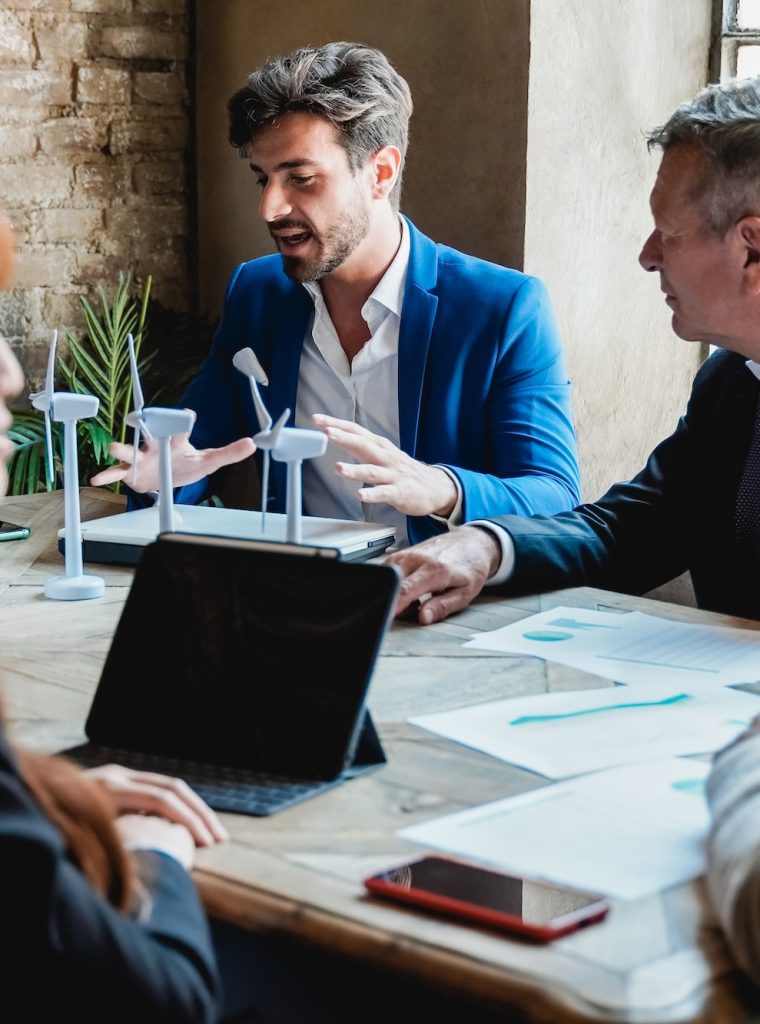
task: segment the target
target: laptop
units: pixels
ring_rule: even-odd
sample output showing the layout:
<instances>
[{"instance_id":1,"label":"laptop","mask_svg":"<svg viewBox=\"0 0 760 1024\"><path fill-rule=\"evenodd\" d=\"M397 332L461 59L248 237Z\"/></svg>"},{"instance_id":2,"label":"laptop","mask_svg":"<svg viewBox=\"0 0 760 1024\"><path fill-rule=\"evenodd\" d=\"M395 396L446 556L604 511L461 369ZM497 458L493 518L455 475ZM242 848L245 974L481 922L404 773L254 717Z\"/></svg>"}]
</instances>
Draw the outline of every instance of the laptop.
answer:
<instances>
[{"instance_id":1,"label":"laptop","mask_svg":"<svg viewBox=\"0 0 760 1024\"><path fill-rule=\"evenodd\" d=\"M111 762L181 777L216 810L256 815L269 815L383 764L385 757L365 702L379 647L392 617L400 576L389 565L345 563L325 548L295 548L286 551L241 540L170 533L145 546L107 656L84 728L88 743L62 752L86 767Z\"/></svg>"},{"instance_id":2,"label":"laptop","mask_svg":"<svg viewBox=\"0 0 760 1024\"><path fill-rule=\"evenodd\" d=\"M155 540L159 533L159 512L157 507L135 510L81 523L84 561L109 564L136 565L145 546ZM263 531L261 512L204 506L174 505L177 530L187 533L259 540L275 544L286 543L286 515L268 512ZM394 527L371 523L302 516L302 535L305 546L334 548L342 561L363 561L380 555L395 541ZM58 533L58 548L64 553L65 536L62 528Z\"/></svg>"}]
</instances>

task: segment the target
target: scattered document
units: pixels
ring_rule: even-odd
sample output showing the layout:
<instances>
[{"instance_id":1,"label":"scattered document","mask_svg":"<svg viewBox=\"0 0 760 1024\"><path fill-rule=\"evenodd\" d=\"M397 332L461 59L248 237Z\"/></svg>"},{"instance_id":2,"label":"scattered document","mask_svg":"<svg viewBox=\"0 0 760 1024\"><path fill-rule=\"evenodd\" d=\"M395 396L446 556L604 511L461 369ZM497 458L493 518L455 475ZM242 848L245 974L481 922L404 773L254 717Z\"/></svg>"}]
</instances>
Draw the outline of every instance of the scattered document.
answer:
<instances>
[{"instance_id":1,"label":"scattered document","mask_svg":"<svg viewBox=\"0 0 760 1024\"><path fill-rule=\"evenodd\" d=\"M487 650L535 656L568 665L622 683L659 681L680 686L704 685L710 688L760 681L760 631L673 621L639 612L619 613L567 607L557 607L492 631L476 635L466 646Z\"/></svg>"},{"instance_id":2,"label":"scattered document","mask_svg":"<svg viewBox=\"0 0 760 1024\"><path fill-rule=\"evenodd\" d=\"M411 723L458 742L552 778L562 778L630 762L681 755L712 752L725 745L747 727L754 716L760 713L760 696L719 687L713 691L644 683L631 686L616 686L486 702L454 710L411 718Z\"/></svg>"},{"instance_id":3,"label":"scattered document","mask_svg":"<svg viewBox=\"0 0 760 1024\"><path fill-rule=\"evenodd\" d=\"M704 871L703 843L710 821L704 794L704 781L710 765L684 759L667 759L629 765L583 776L401 830L398 835L420 844L493 865L508 871L607 894L622 899L637 899L698 876Z\"/></svg>"}]
</instances>

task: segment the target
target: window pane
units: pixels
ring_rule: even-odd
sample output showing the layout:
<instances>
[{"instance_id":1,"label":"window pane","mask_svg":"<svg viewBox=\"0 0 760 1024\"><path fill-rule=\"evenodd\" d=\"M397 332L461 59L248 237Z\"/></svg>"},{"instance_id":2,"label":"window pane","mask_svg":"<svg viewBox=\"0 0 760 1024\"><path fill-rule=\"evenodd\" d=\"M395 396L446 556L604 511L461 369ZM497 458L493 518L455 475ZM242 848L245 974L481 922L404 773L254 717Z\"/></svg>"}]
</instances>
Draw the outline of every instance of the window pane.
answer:
<instances>
[{"instance_id":1,"label":"window pane","mask_svg":"<svg viewBox=\"0 0 760 1024\"><path fill-rule=\"evenodd\" d=\"M760 75L760 45L743 45L738 48L737 55L737 76L742 78L751 76Z\"/></svg>"},{"instance_id":2,"label":"window pane","mask_svg":"<svg viewBox=\"0 0 760 1024\"><path fill-rule=\"evenodd\" d=\"M760 0L739 0L737 8L737 24L740 29L753 29L760 28Z\"/></svg>"}]
</instances>

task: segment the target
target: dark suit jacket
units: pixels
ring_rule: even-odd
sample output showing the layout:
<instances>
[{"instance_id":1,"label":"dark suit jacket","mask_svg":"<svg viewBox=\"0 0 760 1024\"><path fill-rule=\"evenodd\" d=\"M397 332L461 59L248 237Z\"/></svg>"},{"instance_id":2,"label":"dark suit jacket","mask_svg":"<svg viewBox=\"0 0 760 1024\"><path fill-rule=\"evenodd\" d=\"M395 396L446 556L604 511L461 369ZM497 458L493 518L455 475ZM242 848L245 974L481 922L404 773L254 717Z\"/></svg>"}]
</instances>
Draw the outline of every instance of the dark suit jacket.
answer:
<instances>
[{"instance_id":1,"label":"dark suit jacket","mask_svg":"<svg viewBox=\"0 0 760 1024\"><path fill-rule=\"evenodd\" d=\"M515 572L504 588L509 593L531 593L578 585L589 585L640 595L689 569L700 608L755 618L760 617L760 567L738 549L734 525L737 489L752 434L760 383L745 365L745 357L719 350L703 364L695 380L688 406L674 433L654 449L644 469L630 482L616 484L598 501L552 517L491 517L510 532L515 542Z\"/></svg>"},{"instance_id":2,"label":"dark suit jacket","mask_svg":"<svg viewBox=\"0 0 760 1024\"><path fill-rule=\"evenodd\" d=\"M191 878L172 858L150 851L137 853L139 875L152 901L146 923L140 923L116 911L100 897L68 859L61 835L48 821L19 776L14 759L0 729L0 919L5 941L1 974L4 1006L21 1006L16 1021L69 1020L79 1024L177 1022L216 1021L216 972L206 921Z\"/></svg>"},{"instance_id":3,"label":"dark suit jacket","mask_svg":"<svg viewBox=\"0 0 760 1024\"><path fill-rule=\"evenodd\" d=\"M415 459L448 466L462 484L464 521L504 512L552 514L571 507L579 498L579 475L568 382L560 338L545 287L539 279L471 257L429 240L409 223L410 253L401 318L398 354L398 405L401 448ZM302 345L313 314L313 301L302 285L286 276L279 254L254 260L237 267L228 287L222 320L211 351L181 402L198 413L191 440L199 448L217 447L258 431L248 381L232 365L232 356L247 345L254 349L271 383L261 393L274 421L286 408L295 409ZM275 461L271 467L272 511L285 512L285 464ZM445 529L429 517L407 519L412 543ZM176 501L191 504L203 500L214 486L206 480L179 488ZM132 495L131 505L143 503Z\"/></svg>"}]
</instances>

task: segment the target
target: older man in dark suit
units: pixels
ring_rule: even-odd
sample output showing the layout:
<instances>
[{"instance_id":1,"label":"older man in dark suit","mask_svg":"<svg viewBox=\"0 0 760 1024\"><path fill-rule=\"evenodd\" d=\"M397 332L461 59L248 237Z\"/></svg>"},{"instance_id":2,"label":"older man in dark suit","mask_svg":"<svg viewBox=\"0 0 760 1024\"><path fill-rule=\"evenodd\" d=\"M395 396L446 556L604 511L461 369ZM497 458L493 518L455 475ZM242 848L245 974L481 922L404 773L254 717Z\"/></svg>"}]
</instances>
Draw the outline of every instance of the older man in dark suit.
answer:
<instances>
[{"instance_id":1,"label":"older man in dark suit","mask_svg":"<svg viewBox=\"0 0 760 1024\"><path fill-rule=\"evenodd\" d=\"M676 334L685 340L707 342L721 348L705 362L696 378L689 404L674 433L655 448L643 470L632 481L616 484L599 501L550 517L492 516L391 556L405 575L398 612L426 595L418 614L421 623L434 622L467 605L488 581L512 594L544 591L574 585L590 585L640 594L690 570L699 607L760 619L760 421L758 417L760 362L760 77L708 86L693 101L680 105L665 125L650 134L649 144L665 151L650 201L655 226L638 257L644 270L658 273Z\"/></svg>"}]
</instances>

